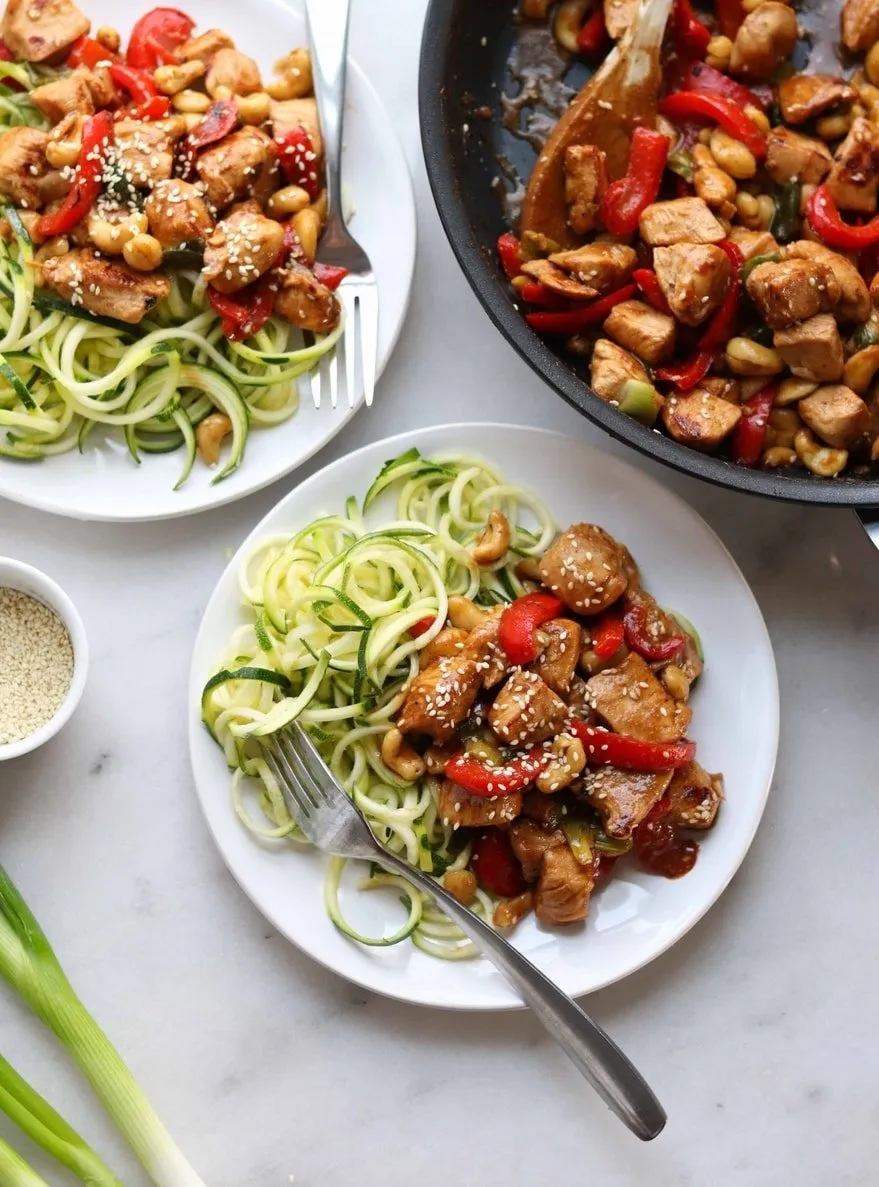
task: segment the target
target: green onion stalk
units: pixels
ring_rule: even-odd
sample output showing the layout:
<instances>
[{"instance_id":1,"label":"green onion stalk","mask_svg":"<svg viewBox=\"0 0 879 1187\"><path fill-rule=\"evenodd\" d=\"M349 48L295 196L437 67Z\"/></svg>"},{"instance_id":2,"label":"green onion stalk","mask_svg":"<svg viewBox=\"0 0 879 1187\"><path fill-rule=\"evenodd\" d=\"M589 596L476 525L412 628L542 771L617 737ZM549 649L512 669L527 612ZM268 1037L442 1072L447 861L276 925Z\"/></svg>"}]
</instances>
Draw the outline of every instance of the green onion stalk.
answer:
<instances>
[{"instance_id":1,"label":"green onion stalk","mask_svg":"<svg viewBox=\"0 0 879 1187\"><path fill-rule=\"evenodd\" d=\"M206 1187L201 1179L182 1154L113 1045L77 997L41 928L5 871L0 866L0 973L41 1021L52 1030L88 1080L101 1103L147 1171L156 1187ZM52 1131L69 1148L83 1153L81 1139L62 1122L63 1132ZM40 1177L15 1179L10 1175L9 1182L18 1187L42 1184ZM92 1181L108 1186L117 1183L104 1168L104 1178ZM50 1153L59 1153L42 1139L37 1138ZM48 1115L36 1109L37 1118L46 1122ZM0 1168L0 1182L7 1182ZM51 1108L38 1098L46 1109Z\"/></svg>"},{"instance_id":2,"label":"green onion stalk","mask_svg":"<svg viewBox=\"0 0 879 1187\"><path fill-rule=\"evenodd\" d=\"M48 1183L4 1141L0 1138L0 1182L6 1187L49 1187Z\"/></svg>"}]
</instances>

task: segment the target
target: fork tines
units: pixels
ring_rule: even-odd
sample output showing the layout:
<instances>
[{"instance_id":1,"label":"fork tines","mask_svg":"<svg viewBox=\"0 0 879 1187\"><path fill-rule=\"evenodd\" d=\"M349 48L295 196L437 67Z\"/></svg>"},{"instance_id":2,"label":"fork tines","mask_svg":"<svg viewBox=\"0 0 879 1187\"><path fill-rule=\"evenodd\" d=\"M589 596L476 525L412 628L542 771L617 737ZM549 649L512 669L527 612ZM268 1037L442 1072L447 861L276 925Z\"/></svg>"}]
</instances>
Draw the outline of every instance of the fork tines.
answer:
<instances>
[{"instance_id":1,"label":"fork tines","mask_svg":"<svg viewBox=\"0 0 879 1187\"><path fill-rule=\"evenodd\" d=\"M337 291L337 296L342 306L344 321L343 337L327 361L325 378L319 365L311 375L312 398L316 408L320 408L324 381L326 377L332 409L338 407L339 373L339 355L343 350L345 358L345 383L349 408L353 408L356 394L360 389L357 383L357 363L360 359L360 377L366 405L371 406L373 401L377 363L378 301L376 281L372 273L360 274L351 273L342 283Z\"/></svg>"}]
</instances>

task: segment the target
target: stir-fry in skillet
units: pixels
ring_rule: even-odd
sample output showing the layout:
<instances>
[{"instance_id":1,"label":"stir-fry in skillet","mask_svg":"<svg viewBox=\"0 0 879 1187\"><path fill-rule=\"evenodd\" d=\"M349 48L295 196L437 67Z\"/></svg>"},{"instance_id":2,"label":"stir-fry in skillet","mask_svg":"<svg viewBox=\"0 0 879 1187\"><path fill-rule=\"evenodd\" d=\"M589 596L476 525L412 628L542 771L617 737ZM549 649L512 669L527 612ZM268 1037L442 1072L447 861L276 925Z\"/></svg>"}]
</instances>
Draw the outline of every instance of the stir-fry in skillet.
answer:
<instances>
[{"instance_id":1,"label":"stir-fry in skillet","mask_svg":"<svg viewBox=\"0 0 879 1187\"><path fill-rule=\"evenodd\" d=\"M790 60L803 36L794 8L777 0L720 0L698 15L687 0L675 0L664 47L662 95L617 147L576 141L576 120L564 120L569 136L550 140L531 177L518 238L508 233L498 242L501 260L535 332L563 340L570 353L588 361L590 385L598 397L693 448L720 454L746 466L803 466L821 478L864 469L879 461L879 262L879 0L846 0L840 11L845 63L862 63L837 75L797 73ZM560 51L598 60L632 23L638 0L522 0L523 17L551 20ZM557 164L561 181L550 185Z\"/></svg>"}]
</instances>

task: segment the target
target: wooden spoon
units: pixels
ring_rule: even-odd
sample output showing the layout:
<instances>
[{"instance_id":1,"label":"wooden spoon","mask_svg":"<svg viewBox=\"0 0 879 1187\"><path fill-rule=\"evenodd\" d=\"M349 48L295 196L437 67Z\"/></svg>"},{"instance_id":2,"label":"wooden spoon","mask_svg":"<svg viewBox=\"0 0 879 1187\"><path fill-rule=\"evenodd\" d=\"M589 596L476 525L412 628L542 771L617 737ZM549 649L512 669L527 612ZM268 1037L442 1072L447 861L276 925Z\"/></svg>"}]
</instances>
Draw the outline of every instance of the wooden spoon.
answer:
<instances>
[{"instance_id":1,"label":"wooden spoon","mask_svg":"<svg viewBox=\"0 0 879 1187\"><path fill-rule=\"evenodd\" d=\"M605 152L610 179L623 176L627 167L631 133L637 125L654 126L662 77L660 51L673 0L642 0L627 32L561 117L544 147L530 178L523 206L520 230L541 233L567 248L580 242L568 225L564 189L564 152L572 144L595 144Z\"/></svg>"}]
</instances>

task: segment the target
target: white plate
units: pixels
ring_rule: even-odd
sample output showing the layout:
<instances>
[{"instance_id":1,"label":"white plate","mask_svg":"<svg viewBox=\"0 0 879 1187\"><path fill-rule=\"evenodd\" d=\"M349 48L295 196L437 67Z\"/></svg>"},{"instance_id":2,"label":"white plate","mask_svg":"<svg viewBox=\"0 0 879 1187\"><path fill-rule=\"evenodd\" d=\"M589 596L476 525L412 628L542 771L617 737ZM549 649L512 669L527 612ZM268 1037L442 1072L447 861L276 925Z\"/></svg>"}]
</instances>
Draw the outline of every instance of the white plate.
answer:
<instances>
[{"instance_id":1,"label":"white plate","mask_svg":"<svg viewBox=\"0 0 879 1187\"><path fill-rule=\"evenodd\" d=\"M83 456L76 451L36 463L21 463L0 457L0 496L43 510L82 519L138 521L182 516L231 502L262 488L298 467L334 437L354 413L346 406L333 411L325 398L320 410L314 408L309 395L303 394L300 410L289 422L275 428L252 431L240 470L213 487L213 472L197 462L187 483L177 493L172 489L182 466L182 454L144 456L141 466L134 465L120 436L93 431ZM408 305L415 260L416 234L414 198L406 161L388 114L364 73L352 63L349 67L344 144L344 184L355 211L350 228L369 255L378 280L380 304L378 369L381 373L399 336ZM184 6L201 31L214 26L227 30L241 49L255 58L267 78L274 62L293 46L305 44L304 18L280 0L256 0L251 5L234 0L193 0ZM151 7L147 0L84 0L82 6L95 28L105 23L117 27L125 39L136 19Z\"/></svg>"},{"instance_id":2,"label":"white plate","mask_svg":"<svg viewBox=\"0 0 879 1187\"><path fill-rule=\"evenodd\" d=\"M632 466L581 441L532 428L467 424L418 430L366 447L332 464L295 489L260 523L228 566L209 603L195 644L190 687L190 743L196 786L213 837L235 878L265 916L302 950L346 978L372 990L415 1003L462 1009L507 1009L520 1003L488 961L446 962L425 955L406 942L389 949L367 949L344 938L329 922L321 899L324 858L314 852L257 843L233 814L225 759L200 722L199 695L242 616L237 578L241 557L258 539L299 529L321 512L340 510L348 493L362 495L384 461L415 445L425 454L452 449L481 454L514 480L527 484L544 499L561 527L584 519L599 523L627 544L641 567L647 588L663 603L685 614L701 632L707 659L705 674L694 692L692 736L698 743L701 763L725 774L727 799L691 873L677 882L650 875L622 862L611 883L595 897L586 926L544 931L531 916L513 934L514 943L571 995L581 995L615 982L659 955L684 934L717 899L741 863L760 820L773 773L778 743L778 686L770 640L758 607L738 567L709 527L675 495ZM392 897L380 902L373 894L346 897L344 907L356 926L367 925L380 935L402 910Z\"/></svg>"}]
</instances>

